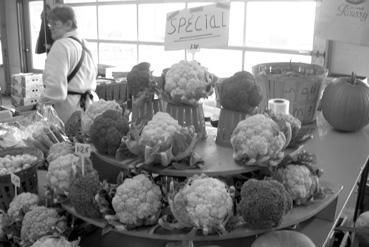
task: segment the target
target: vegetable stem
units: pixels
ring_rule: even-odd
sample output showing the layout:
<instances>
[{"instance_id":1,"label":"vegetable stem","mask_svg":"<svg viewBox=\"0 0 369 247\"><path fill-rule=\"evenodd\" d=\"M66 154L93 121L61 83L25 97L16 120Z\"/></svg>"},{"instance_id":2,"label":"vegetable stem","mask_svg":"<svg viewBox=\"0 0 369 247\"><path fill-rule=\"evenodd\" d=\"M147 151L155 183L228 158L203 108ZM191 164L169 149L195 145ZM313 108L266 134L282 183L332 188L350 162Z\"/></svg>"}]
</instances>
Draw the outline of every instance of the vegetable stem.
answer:
<instances>
[{"instance_id":1,"label":"vegetable stem","mask_svg":"<svg viewBox=\"0 0 369 247\"><path fill-rule=\"evenodd\" d=\"M355 85L356 83L356 75L353 71L351 77L351 84Z\"/></svg>"}]
</instances>

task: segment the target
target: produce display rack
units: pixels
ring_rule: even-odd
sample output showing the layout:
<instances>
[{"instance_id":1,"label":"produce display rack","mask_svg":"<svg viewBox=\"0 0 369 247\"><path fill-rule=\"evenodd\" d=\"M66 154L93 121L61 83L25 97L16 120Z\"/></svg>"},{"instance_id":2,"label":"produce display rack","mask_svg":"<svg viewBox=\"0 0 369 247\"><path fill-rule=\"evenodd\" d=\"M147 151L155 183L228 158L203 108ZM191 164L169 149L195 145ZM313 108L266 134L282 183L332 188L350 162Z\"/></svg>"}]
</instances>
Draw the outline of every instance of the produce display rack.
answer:
<instances>
[{"instance_id":1,"label":"produce display rack","mask_svg":"<svg viewBox=\"0 0 369 247\"><path fill-rule=\"evenodd\" d=\"M293 228L297 225L313 217L330 221L334 221L338 196L342 189L341 185L334 184L323 180L321 183L322 187L326 189L326 194L324 198L316 200L305 206L295 206L292 211L285 215L281 224L274 229L253 230L245 227L240 227L235 229L228 233L221 235L209 235L205 236L201 234L190 235L185 231L169 231L159 227L141 227L136 229L124 231L113 230L104 235L103 246L109 246L114 247L119 245L110 245L109 238L114 239L118 242L125 242L125 246L150 246L154 247L159 246L187 246L185 247L195 246L220 245L224 247L239 245L244 242L246 247L251 244L258 235L264 232L278 229ZM103 173L112 170L111 175L116 176L119 171L135 169L137 165L146 171L155 174L165 177L180 177L184 178L197 174L204 173L213 177L233 177L242 174L247 174L258 172L261 168L254 166L243 166L236 163L232 157L232 148L220 146L215 144L216 132L216 128L207 127L207 138L199 142L194 150L205 160L205 167L202 168L178 170L170 166L164 167L157 165L143 165L143 160L135 158L130 158L118 160L111 156L103 155L96 152L93 155L95 169L97 169L100 175L104 179ZM103 219L90 219L79 215L70 204L64 204L64 208L72 214L90 223L103 229L107 226L107 222ZM112 180L111 176L105 179ZM130 239L128 243L126 239Z\"/></svg>"}]
</instances>

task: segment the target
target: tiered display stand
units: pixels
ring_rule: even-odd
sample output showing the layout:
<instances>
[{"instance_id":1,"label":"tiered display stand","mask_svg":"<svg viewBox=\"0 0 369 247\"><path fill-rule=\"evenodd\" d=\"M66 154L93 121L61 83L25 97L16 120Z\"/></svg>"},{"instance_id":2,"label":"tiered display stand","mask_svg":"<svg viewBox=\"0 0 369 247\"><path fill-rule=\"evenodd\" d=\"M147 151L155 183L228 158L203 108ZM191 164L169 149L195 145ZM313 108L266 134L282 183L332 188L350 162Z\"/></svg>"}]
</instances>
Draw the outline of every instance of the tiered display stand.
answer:
<instances>
[{"instance_id":1,"label":"tiered display stand","mask_svg":"<svg viewBox=\"0 0 369 247\"><path fill-rule=\"evenodd\" d=\"M270 229L255 230L244 227L238 227L230 232L222 235L218 235L214 234L205 236L202 233L190 234L185 230L169 231L157 226L155 227L143 227L132 230L120 231L114 229L103 236L103 246L148 246L152 247L159 246L215 246L249 246L258 235L264 232L274 230ZM151 173L166 177L187 177L197 174L205 173L209 176L215 177L230 178L243 174L251 174L260 170L260 167L244 166L235 163L232 157L232 148L220 146L215 143L216 133L216 128L207 128L207 138L199 142L195 150L205 161L205 166L202 168L178 170L171 166L165 167L158 165L143 165L142 168ZM327 192L324 198L316 200L305 206L295 206L289 213L285 215L282 222L276 229L291 228L302 222L314 217L322 218L328 220L334 221L337 199L342 187L326 181L321 181L321 184ZM95 166L97 162L101 162L96 169L110 169L127 170L132 169L137 165L142 163L142 160L135 158L131 158L123 160L117 160L113 157L108 156L95 153ZM103 219L93 219L80 216L70 205L64 205L65 209L77 217L81 218L87 222L103 229L107 226L107 222Z\"/></svg>"}]
</instances>

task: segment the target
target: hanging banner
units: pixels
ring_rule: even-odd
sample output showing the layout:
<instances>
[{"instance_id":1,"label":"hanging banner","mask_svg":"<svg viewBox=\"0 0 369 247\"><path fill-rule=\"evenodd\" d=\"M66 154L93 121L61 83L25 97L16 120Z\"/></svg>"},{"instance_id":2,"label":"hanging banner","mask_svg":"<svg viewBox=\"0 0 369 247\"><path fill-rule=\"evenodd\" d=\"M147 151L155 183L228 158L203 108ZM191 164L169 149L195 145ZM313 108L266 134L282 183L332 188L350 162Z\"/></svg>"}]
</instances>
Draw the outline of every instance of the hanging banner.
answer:
<instances>
[{"instance_id":1,"label":"hanging banner","mask_svg":"<svg viewBox=\"0 0 369 247\"><path fill-rule=\"evenodd\" d=\"M317 17L316 34L321 37L324 38L353 44L369 46L369 0L323 0L319 9Z\"/></svg>"},{"instance_id":2,"label":"hanging banner","mask_svg":"<svg viewBox=\"0 0 369 247\"><path fill-rule=\"evenodd\" d=\"M171 12L167 14L165 41L165 50L192 49L197 49L205 47L228 47L229 27L229 23L230 3L217 3L217 4L187 9L179 11Z\"/></svg>"}]
</instances>

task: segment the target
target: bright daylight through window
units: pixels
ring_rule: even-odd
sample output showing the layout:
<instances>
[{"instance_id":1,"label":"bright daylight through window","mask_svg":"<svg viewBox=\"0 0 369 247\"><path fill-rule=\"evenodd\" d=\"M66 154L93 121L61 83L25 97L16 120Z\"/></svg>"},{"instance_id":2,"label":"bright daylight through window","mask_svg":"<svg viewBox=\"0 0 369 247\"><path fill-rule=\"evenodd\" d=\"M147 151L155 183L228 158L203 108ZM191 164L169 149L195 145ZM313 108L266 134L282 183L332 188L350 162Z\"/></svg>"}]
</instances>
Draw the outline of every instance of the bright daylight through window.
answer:
<instances>
[{"instance_id":1,"label":"bright daylight through window","mask_svg":"<svg viewBox=\"0 0 369 247\"><path fill-rule=\"evenodd\" d=\"M240 70L251 71L252 66L259 63L282 61L304 62L311 63L311 57L309 53L313 48L314 29L316 1L281 1L275 0L265 1L246 0L242 1L231 1L229 36L228 47L220 49L209 49L203 48L195 54L195 59L212 71L216 71L218 77L227 77ZM183 50L169 51L164 51L164 44L166 13L177 10L212 4L214 1L197 2L193 1L166 1L144 0L138 1L67 0L63 2L70 5L75 9L78 19L79 31L82 37L86 38L97 62L101 64L119 67L123 70L128 71L139 62L146 61L150 62L155 75L159 75L163 69L182 59L192 60L192 56ZM32 48L33 52L40 25L40 14L42 10L42 1L30 1ZM35 69L43 69L45 54L38 55L33 54L33 64Z\"/></svg>"}]
</instances>

